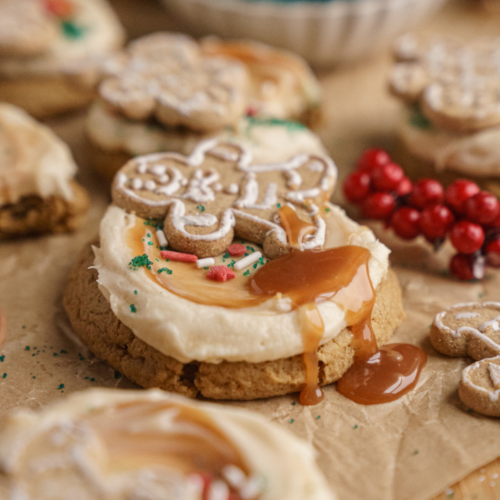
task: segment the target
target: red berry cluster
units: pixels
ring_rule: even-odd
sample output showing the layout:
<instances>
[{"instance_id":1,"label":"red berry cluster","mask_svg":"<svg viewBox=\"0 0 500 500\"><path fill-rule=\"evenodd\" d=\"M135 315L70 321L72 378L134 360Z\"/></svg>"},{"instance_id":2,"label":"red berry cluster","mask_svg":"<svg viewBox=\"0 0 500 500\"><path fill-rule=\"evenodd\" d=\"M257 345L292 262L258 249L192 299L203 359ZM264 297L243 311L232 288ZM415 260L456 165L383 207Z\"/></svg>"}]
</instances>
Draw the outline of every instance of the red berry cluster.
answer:
<instances>
[{"instance_id":1,"label":"red berry cluster","mask_svg":"<svg viewBox=\"0 0 500 500\"><path fill-rule=\"evenodd\" d=\"M386 221L399 237L410 240L421 234L438 249L448 235L458 253L450 260L450 274L463 280L479 279L483 277L485 264L500 268L500 204L494 195L485 191L481 191L478 185L468 180L457 180L445 189L436 179L422 179L413 184L405 175L401 167L393 162L385 151L378 149L369 149L358 159L357 170L348 177L344 185L344 193L348 200L359 205L364 217Z\"/></svg>"}]
</instances>

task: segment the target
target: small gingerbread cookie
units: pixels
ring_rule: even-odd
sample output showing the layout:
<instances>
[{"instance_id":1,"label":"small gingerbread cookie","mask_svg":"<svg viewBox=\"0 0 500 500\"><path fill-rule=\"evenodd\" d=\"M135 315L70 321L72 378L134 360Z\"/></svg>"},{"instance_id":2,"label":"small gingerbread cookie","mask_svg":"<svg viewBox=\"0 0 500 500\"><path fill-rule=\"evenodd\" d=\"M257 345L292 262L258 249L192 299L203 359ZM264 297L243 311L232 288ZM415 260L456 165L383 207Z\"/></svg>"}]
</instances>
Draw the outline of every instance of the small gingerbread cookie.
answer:
<instances>
[{"instance_id":1,"label":"small gingerbread cookie","mask_svg":"<svg viewBox=\"0 0 500 500\"><path fill-rule=\"evenodd\" d=\"M77 169L69 149L51 130L34 120L23 111L8 104L0 104L0 239L30 234L49 232L64 232L76 229L84 220L88 207L88 197L84 189L73 180Z\"/></svg>"},{"instance_id":2,"label":"small gingerbread cookie","mask_svg":"<svg viewBox=\"0 0 500 500\"><path fill-rule=\"evenodd\" d=\"M459 395L462 401L468 406L479 413L491 416L500 416L500 302L494 302L458 304L437 314L431 328L430 339L434 348L443 354L451 356L469 356L477 361L463 370L459 388Z\"/></svg>"},{"instance_id":3,"label":"small gingerbread cookie","mask_svg":"<svg viewBox=\"0 0 500 500\"><path fill-rule=\"evenodd\" d=\"M286 251L287 243L285 232L278 224L278 209L287 203L292 204L303 219L316 227L316 231L304 238L303 249L322 248L325 240L325 222L319 214L319 207L331 197L338 171L330 158L303 154L297 155L285 162L264 164L253 164L251 153L236 145L210 140L199 144L189 157L173 153L156 154L137 158L127 163L117 174L113 184L112 195L114 203L129 212L148 219L164 219L164 229L168 242L175 250L194 254L201 258L214 256L226 251L235 235L255 243L263 245L265 253L272 259Z\"/></svg>"},{"instance_id":4,"label":"small gingerbread cookie","mask_svg":"<svg viewBox=\"0 0 500 500\"><path fill-rule=\"evenodd\" d=\"M119 49L123 42L124 34L118 20L106 0L1 0L0 5L0 100L17 105L38 118L75 109L89 103L95 96L96 79L104 67L114 66L109 62L105 62L113 51Z\"/></svg>"}]
</instances>

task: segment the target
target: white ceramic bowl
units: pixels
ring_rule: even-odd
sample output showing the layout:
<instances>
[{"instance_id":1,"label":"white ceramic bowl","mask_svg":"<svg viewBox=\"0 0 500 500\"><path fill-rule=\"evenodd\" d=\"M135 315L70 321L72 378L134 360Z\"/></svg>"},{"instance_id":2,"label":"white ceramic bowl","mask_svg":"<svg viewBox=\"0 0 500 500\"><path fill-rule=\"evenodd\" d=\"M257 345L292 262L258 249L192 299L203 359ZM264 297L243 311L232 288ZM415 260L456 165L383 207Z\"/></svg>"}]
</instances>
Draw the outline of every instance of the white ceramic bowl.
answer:
<instances>
[{"instance_id":1,"label":"white ceramic bowl","mask_svg":"<svg viewBox=\"0 0 500 500\"><path fill-rule=\"evenodd\" d=\"M396 36L411 29L441 6L446 0L336 0L325 3L277 3L270 1L253 2L242 0L162 0L167 6L172 14L190 31L196 35L213 34L230 38L249 38L294 51L316 67L328 67L339 63L360 59L387 47Z\"/></svg>"}]
</instances>

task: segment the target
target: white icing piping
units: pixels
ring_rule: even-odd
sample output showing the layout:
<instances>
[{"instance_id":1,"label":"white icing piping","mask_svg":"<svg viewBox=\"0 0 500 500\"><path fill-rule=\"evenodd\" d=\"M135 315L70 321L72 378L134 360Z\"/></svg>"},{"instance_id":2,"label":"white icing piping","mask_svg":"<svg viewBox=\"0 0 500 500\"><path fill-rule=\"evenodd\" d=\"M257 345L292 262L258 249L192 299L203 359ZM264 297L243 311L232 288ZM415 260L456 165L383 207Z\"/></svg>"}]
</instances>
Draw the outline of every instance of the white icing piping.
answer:
<instances>
[{"instance_id":1,"label":"white icing piping","mask_svg":"<svg viewBox=\"0 0 500 500\"><path fill-rule=\"evenodd\" d=\"M279 225L267 220L262 219L254 215L234 209L231 211L236 215L240 217L250 219L261 224L268 226L270 229L267 234L275 233L276 237L281 243L285 244L287 243L287 239L285 230Z\"/></svg>"},{"instance_id":2,"label":"white icing piping","mask_svg":"<svg viewBox=\"0 0 500 500\"><path fill-rule=\"evenodd\" d=\"M323 246L325 241L326 233L326 223L322 218L318 217L316 220L317 230L314 234L306 236L302 244L303 249L307 250Z\"/></svg>"},{"instance_id":3,"label":"white icing piping","mask_svg":"<svg viewBox=\"0 0 500 500\"><path fill-rule=\"evenodd\" d=\"M302 204L308 199L312 199L318 196L321 192L319 188L312 188L307 190L295 191L290 191L286 194L285 198L289 201L295 203Z\"/></svg>"},{"instance_id":4,"label":"white icing piping","mask_svg":"<svg viewBox=\"0 0 500 500\"><path fill-rule=\"evenodd\" d=\"M244 187L244 194L233 205L239 208L244 208L266 210L271 208L277 204L277 186L274 182L269 184L263 201L261 204L256 204L259 196L259 185L254 174L249 174L246 178L246 183Z\"/></svg>"},{"instance_id":5,"label":"white icing piping","mask_svg":"<svg viewBox=\"0 0 500 500\"><path fill-rule=\"evenodd\" d=\"M201 169L197 169L194 173L189 183L187 192L181 196L184 198L189 199L197 203L204 203L216 200L215 199L215 193L209 186L219 180L219 173L213 170L210 170L209 175L204 175L204 173Z\"/></svg>"},{"instance_id":6,"label":"white icing piping","mask_svg":"<svg viewBox=\"0 0 500 500\"><path fill-rule=\"evenodd\" d=\"M475 368L479 368L480 364L486 361L491 360L497 359L497 357L493 358L488 358L472 364L464 369L462 373L462 383L484 394L487 394L491 402L498 402L500 394L500 388L492 391L482 387L472 382L469 376L469 372Z\"/></svg>"},{"instance_id":7,"label":"white icing piping","mask_svg":"<svg viewBox=\"0 0 500 500\"><path fill-rule=\"evenodd\" d=\"M478 316L480 314L476 312L463 312L455 315L455 319L459 320L464 319L472 319Z\"/></svg>"}]
</instances>

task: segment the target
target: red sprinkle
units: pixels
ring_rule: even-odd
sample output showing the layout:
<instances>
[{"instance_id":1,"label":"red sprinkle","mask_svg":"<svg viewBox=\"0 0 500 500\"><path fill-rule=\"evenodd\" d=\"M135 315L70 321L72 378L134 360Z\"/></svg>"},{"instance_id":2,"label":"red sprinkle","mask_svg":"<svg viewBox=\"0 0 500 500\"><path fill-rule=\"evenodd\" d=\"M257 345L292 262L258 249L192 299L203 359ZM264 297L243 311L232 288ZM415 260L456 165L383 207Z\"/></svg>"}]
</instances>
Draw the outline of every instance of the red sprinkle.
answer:
<instances>
[{"instance_id":1,"label":"red sprinkle","mask_svg":"<svg viewBox=\"0 0 500 500\"><path fill-rule=\"evenodd\" d=\"M196 255L182 253L171 251L164 250L160 252L161 257L169 260L181 262L196 262L198 259Z\"/></svg>"},{"instance_id":2,"label":"red sprinkle","mask_svg":"<svg viewBox=\"0 0 500 500\"><path fill-rule=\"evenodd\" d=\"M235 273L230 269L223 265L216 266L212 266L210 270L207 274L207 278L211 280L223 282L231 279L235 278Z\"/></svg>"},{"instance_id":3,"label":"red sprinkle","mask_svg":"<svg viewBox=\"0 0 500 500\"><path fill-rule=\"evenodd\" d=\"M228 249L228 253L232 256L239 256L243 255L246 251L246 247L242 244L231 244Z\"/></svg>"},{"instance_id":4,"label":"red sprinkle","mask_svg":"<svg viewBox=\"0 0 500 500\"><path fill-rule=\"evenodd\" d=\"M59 17L63 18L67 18L71 16L74 12L74 6L70 1L66 0L45 0L45 6L46 10Z\"/></svg>"}]
</instances>

